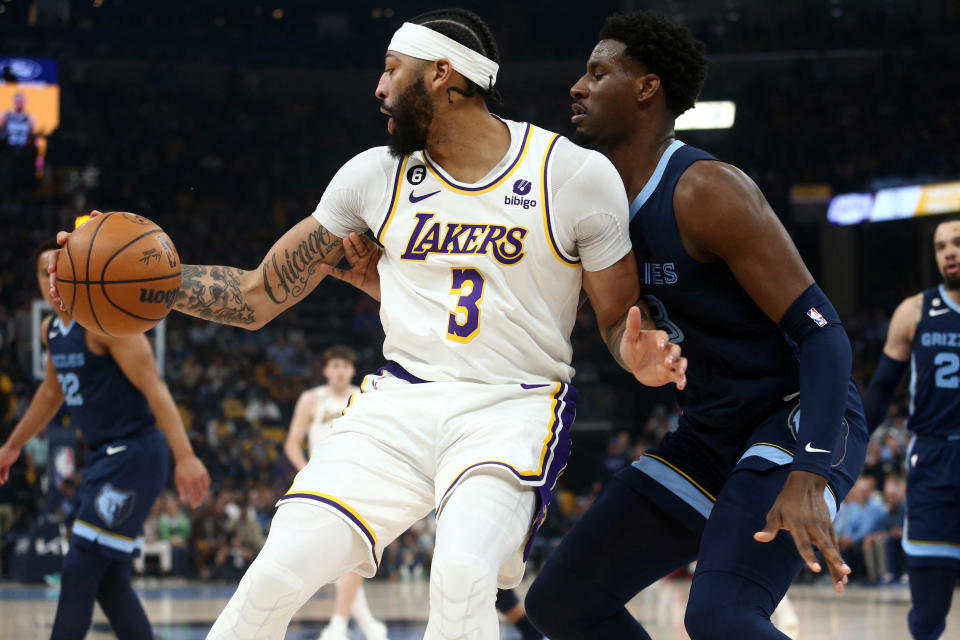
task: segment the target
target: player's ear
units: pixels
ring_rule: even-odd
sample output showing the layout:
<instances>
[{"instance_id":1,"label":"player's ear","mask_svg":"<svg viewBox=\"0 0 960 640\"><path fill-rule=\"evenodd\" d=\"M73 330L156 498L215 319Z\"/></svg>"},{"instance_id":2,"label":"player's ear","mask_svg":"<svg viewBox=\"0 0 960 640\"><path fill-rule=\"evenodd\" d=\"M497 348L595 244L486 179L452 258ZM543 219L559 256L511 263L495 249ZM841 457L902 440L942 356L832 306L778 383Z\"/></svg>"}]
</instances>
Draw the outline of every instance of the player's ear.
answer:
<instances>
[{"instance_id":1,"label":"player's ear","mask_svg":"<svg viewBox=\"0 0 960 640\"><path fill-rule=\"evenodd\" d=\"M433 62L427 76L427 80L432 86L435 89L450 82L453 75L453 68L451 62L446 59L442 58Z\"/></svg>"},{"instance_id":2,"label":"player's ear","mask_svg":"<svg viewBox=\"0 0 960 640\"><path fill-rule=\"evenodd\" d=\"M661 83L659 76L651 73L636 76L634 83L634 87L637 103L645 102L651 99L660 91Z\"/></svg>"}]
</instances>

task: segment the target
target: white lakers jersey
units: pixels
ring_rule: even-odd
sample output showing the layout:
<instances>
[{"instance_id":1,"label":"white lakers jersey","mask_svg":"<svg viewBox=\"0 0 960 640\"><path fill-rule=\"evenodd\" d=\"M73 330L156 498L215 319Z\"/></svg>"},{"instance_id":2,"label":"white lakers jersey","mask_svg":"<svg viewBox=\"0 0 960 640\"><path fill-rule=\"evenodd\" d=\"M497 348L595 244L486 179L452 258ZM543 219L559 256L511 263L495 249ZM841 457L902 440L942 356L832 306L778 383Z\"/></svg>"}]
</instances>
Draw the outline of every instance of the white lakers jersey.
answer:
<instances>
[{"instance_id":1,"label":"white lakers jersey","mask_svg":"<svg viewBox=\"0 0 960 640\"><path fill-rule=\"evenodd\" d=\"M347 402L347 398L332 398L327 385L322 385L314 388L314 410L313 417L308 430L308 449L312 455L321 441L329 434L333 420L341 415ZM347 397L360 391L357 386L348 386Z\"/></svg>"},{"instance_id":2,"label":"white lakers jersey","mask_svg":"<svg viewBox=\"0 0 960 640\"><path fill-rule=\"evenodd\" d=\"M378 267L381 281L381 319L385 332L384 355L417 377L432 381L469 381L500 384L569 381L572 376L570 335L575 319L581 286L581 268L600 271L629 253L628 206L624 187L614 167L601 154L580 148L556 134L525 123L504 121L511 133L511 150L481 182L465 185L454 180L423 151L395 159L385 147L368 150L349 161L331 181L313 216L338 237L371 229L385 250Z\"/></svg>"}]
</instances>

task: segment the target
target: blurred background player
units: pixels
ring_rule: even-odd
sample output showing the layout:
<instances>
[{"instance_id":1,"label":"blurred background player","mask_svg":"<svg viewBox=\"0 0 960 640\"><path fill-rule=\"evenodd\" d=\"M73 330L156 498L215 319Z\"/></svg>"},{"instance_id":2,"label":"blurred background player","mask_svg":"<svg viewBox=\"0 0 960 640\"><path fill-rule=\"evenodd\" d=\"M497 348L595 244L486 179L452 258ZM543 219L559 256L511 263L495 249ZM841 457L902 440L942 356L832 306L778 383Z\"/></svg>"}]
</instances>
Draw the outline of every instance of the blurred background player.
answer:
<instances>
[{"instance_id":1,"label":"blurred background player","mask_svg":"<svg viewBox=\"0 0 960 640\"><path fill-rule=\"evenodd\" d=\"M34 168L38 153L35 120L26 110L26 95L19 91L14 94L12 107L0 115L0 188L6 193L16 193L23 189L33 185L35 181Z\"/></svg>"},{"instance_id":2,"label":"blurred background player","mask_svg":"<svg viewBox=\"0 0 960 640\"><path fill-rule=\"evenodd\" d=\"M6 483L10 469L24 445L47 425L64 403L87 446L87 458L82 470L79 508L73 524L69 551L64 558L59 601L51 635L52 640L83 639L91 625L95 601L100 604L118 638L136 640L153 637L151 626L131 583L131 559L139 554L142 543L143 523L166 482L170 451L175 457L174 477L181 498L196 508L207 495L210 481L206 468L194 454L173 400L156 367L151 347L144 334L107 338L87 331L57 307L54 314L42 322L42 341L48 352L45 375L26 412L0 451L0 484ZM40 247L34 258L39 288L46 302L51 302L46 263L58 244L52 241Z\"/></svg>"},{"instance_id":3,"label":"blurred background player","mask_svg":"<svg viewBox=\"0 0 960 640\"><path fill-rule=\"evenodd\" d=\"M837 551L831 517L863 467L867 435L857 386L851 375L851 345L835 309L809 273L791 239L755 183L744 172L676 139L675 118L695 105L707 73L704 47L688 30L657 13L641 11L607 18L583 75L571 89L575 140L604 153L618 170L631 200L631 234L646 299L658 326L683 348L691 363L687 387L679 392L680 426L616 476L551 555L526 597L530 619L553 640L593 638L646 639L650 637L624 606L636 593L697 558L697 562L684 621L692 640L719 638L784 639L769 619L804 564L820 572L813 545L824 554L835 589L842 592L849 570Z\"/></svg>"},{"instance_id":4,"label":"blurred background player","mask_svg":"<svg viewBox=\"0 0 960 640\"><path fill-rule=\"evenodd\" d=\"M284 453L298 472L306 466L308 460L304 455L304 441L311 454L330 431L333 420L341 415L351 395L359 392L359 388L351 384L355 371L355 353L348 347L337 345L325 350L322 355L323 368L322 373L326 383L303 392L296 403L289 431L284 442ZM386 626L374 618L370 610L362 584L364 578L351 571L337 581L334 613L329 624L322 632L319 640L346 640L349 617L353 617L368 640L383 640L387 638Z\"/></svg>"},{"instance_id":5,"label":"blurred background player","mask_svg":"<svg viewBox=\"0 0 960 640\"><path fill-rule=\"evenodd\" d=\"M35 131L33 116L26 112L26 96L21 92L16 92L13 99L13 108L0 115L0 132L6 145L15 148L24 147L29 142Z\"/></svg>"},{"instance_id":6,"label":"blurred background player","mask_svg":"<svg viewBox=\"0 0 960 640\"><path fill-rule=\"evenodd\" d=\"M886 419L893 394L909 364L910 370L910 412L907 427L914 435L907 453L906 515L901 539L909 575L912 606L908 619L910 631L916 640L933 640L943 633L960 567L960 218L952 217L938 224L934 232L933 243L938 270L943 280L941 284L903 300L892 315L880 363L864 395L868 423L872 431Z\"/></svg>"}]
</instances>

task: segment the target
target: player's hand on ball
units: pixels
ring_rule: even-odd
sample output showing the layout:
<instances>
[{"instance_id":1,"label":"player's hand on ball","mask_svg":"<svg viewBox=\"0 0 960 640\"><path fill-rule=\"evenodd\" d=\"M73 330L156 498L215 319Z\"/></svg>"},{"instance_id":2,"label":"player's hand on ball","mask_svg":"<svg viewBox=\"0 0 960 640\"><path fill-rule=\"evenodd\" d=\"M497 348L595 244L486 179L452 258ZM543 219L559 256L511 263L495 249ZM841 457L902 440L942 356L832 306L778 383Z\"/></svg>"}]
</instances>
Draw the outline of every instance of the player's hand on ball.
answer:
<instances>
[{"instance_id":1,"label":"player's hand on ball","mask_svg":"<svg viewBox=\"0 0 960 640\"><path fill-rule=\"evenodd\" d=\"M655 387L670 383L676 383L678 389L682 390L686 384L687 359L681 356L680 346L670 343L666 332L659 330L642 330L642 316L638 307L632 307L628 313L625 330L620 345L621 358L633 373L637 380L646 386Z\"/></svg>"},{"instance_id":2,"label":"player's hand on ball","mask_svg":"<svg viewBox=\"0 0 960 640\"><path fill-rule=\"evenodd\" d=\"M343 239L344 254L351 267L350 269L341 269L323 262L319 266L322 273L344 281L363 291L375 299L380 301L380 281L377 266L383 250L367 236L355 233L351 233Z\"/></svg>"},{"instance_id":3,"label":"player's hand on ball","mask_svg":"<svg viewBox=\"0 0 960 640\"><path fill-rule=\"evenodd\" d=\"M181 501L188 504L192 508L198 507L205 499L209 493L210 477L202 462L193 454L175 462L175 481Z\"/></svg>"},{"instance_id":4,"label":"player's hand on ball","mask_svg":"<svg viewBox=\"0 0 960 640\"><path fill-rule=\"evenodd\" d=\"M4 484L8 481L9 475L9 470L19 457L20 449L5 445L0 448L0 485Z\"/></svg>"},{"instance_id":5,"label":"player's hand on ball","mask_svg":"<svg viewBox=\"0 0 960 640\"><path fill-rule=\"evenodd\" d=\"M760 542L769 542L775 539L780 528L790 531L799 553L811 571L819 574L821 567L814 552L814 545L820 550L827 564L835 589L839 593L843 591L851 570L841 557L838 547L837 539L824 498L826 479L816 474L800 470L791 471L784 486L767 515L766 525L763 530L754 534L754 539Z\"/></svg>"},{"instance_id":6,"label":"player's hand on ball","mask_svg":"<svg viewBox=\"0 0 960 640\"><path fill-rule=\"evenodd\" d=\"M49 288L54 306L55 305L65 312L66 308L60 296L56 286L56 277L57 263L62 249L51 252L48 260L47 271L49 275ZM63 231L57 232L56 241L61 247L65 245L72 232ZM96 217L102 215L102 211L94 210L89 215L91 219Z\"/></svg>"}]
</instances>

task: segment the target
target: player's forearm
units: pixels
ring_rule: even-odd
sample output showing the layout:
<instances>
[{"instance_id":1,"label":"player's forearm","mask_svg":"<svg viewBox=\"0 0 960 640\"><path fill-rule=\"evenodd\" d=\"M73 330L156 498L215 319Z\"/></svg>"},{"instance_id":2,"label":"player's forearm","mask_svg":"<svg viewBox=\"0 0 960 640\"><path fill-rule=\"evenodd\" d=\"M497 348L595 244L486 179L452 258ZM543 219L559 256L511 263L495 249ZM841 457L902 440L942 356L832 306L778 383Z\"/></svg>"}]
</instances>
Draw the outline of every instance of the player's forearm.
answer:
<instances>
[{"instance_id":1,"label":"player's forearm","mask_svg":"<svg viewBox=\"0 0 960 640\"><path fill-rule=\"evenodd\" d=\"M194 453L175 403L165 383L158 381L156 385L143 392L157 422L157 426L165 435L175 460L179 460L194 455Z\"/></svg>"},{"instance_id":2,"label":"player's forearm","mask_svg":"<svg viewBox=\"0 0 960 640\"><path fill-rule=\"evenodd\" d=\"M182 281L179 294L174 308L189 315L253 330L262 327L284 310L306 297L325 276L319 268L320 263L336 264L344 254L341 239L316 222L312 217L308 217L291 229L275 243L256 270L247 271L233 267L205 265L181 265Z\"/></svg>"},{"instance_id":3,"label":"player's forearm","mask_svg":"<svg viewBox=\"0 0 960 640\"><path fill-rule=\"evenodd\" d=\"M251 302L254 273L233 267L206 265L185 265L181 266L181 285L174 308L183 313L215 322L252 329L258 328L265 323L262 312L258 315L257 310Z\"/></svg>"},{"instance_id":4,"label":"player's forearm","mask_svg":"<svg viewBox=\"0 0 960 640\"><path fill-rule=\"evenodd\" d=\"M19 449L23 447L27 442L44 428L53 419L63 402L63 396L59 389L48 383L44 382L36 391L27 410L11 434L6 443L8 446Z\"/></svg>"}]
</instances>

